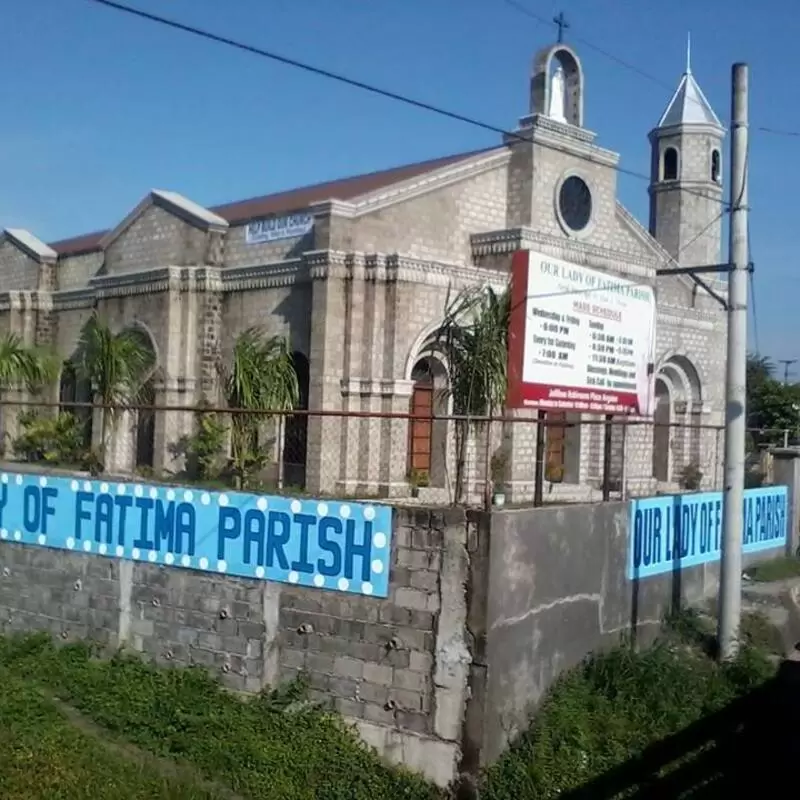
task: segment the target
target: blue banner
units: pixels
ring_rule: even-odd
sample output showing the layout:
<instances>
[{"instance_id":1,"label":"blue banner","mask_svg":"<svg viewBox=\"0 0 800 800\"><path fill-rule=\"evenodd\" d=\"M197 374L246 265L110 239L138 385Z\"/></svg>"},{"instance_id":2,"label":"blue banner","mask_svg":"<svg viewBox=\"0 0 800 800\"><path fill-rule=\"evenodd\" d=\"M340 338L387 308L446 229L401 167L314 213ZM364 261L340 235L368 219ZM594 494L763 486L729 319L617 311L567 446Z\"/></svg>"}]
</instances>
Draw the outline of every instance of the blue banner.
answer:
<instances>
[{"instance_id":1,"label":"blue banner","mask_svg":"<svg viewBox=\"0 0 800 800\"><path fill-rule=\"evenodd\" d=\"M0 540L179 567L379 597L388 596L392 509L386 506L229 492L214 492L201 489L73 479L29 474L0 474Z\"/></svg>"},{"instance_id":2,"label":"blue banner","mask_svg":"<svg viewBox=\"0 0 800 800\"><path fill-rule=\"evenodd\" d=\"M663 496L631 501L629 516L629 541L628 578L632 580L670 572L718 560L720 556L722 529L722 492ZM743 505L743 552L751 553L785 546L788 532L788 493L785 485L746 490Z\"/></svg>"}]
</instances>

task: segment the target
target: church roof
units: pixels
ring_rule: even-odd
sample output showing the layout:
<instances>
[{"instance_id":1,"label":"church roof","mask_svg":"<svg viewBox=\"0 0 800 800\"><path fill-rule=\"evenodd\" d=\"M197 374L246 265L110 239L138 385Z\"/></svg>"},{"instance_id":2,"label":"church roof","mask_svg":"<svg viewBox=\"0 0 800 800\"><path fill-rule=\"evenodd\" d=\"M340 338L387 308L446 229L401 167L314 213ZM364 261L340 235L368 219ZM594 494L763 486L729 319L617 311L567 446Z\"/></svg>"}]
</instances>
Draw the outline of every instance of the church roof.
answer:
<instances>
[{"instance_id":1,"label":"church roof","mask_svg":"<svg viewBox=\"0 0 800 800\"><path fill-rule=\"evenodd\" d=\"M658 124L657 128L665 128L679 125L692 124L709 124L722 128L722 124L695 79L689 68L683 75L679 84Z\"/></svg>"},{"instance_id":2,"label":"church roof","mask_svg":"<svg viewBox=\"0 0 800 800\"><path fill-rule=\"evenodd\" d=\"M480 150L458 154L322 183L234 202L214 207L206 211L232 225L239 224L263 217L302 210L314 204L331 200L346 201L460 162L477 155L498 148L493 147ZM50 245L60 256L76 255L101 250L104 237L110 232L105 230L55 242Z\"/></svg>"},{"instance_id":3,"label":"church roof","mask_svg":"<svg viewBox=\"0 0 800 800\"><path fill-rule=\"evenodd\" d=\"M38 260L54 260L57 256L56 251L37 238L37 237L25 229L9 228L2 231L3 234L14 241Z\"/></svg>"}]
</instances>

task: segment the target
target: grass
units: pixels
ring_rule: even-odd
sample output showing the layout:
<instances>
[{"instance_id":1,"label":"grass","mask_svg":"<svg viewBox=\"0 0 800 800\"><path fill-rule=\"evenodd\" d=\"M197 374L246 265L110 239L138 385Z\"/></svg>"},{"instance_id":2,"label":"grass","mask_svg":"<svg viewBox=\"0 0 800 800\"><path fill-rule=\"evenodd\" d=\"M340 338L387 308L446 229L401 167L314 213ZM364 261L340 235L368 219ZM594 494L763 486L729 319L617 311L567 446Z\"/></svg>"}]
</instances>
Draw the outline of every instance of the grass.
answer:
<instances>
[{"instance_id":1,"label":"grass","mask_svg":"<svg viewBox=\"0 0 800 800\"><path fill-rule=\"evenodd\" d=\"M45 698L27 682L0 668L0 681L3 687L0 697L0 746L2 753L0 764L0 796L6 800L52 800L56 798L79 800L211 800L214 795L179 779L163 776L147 765L135 762L110 749L99 739L78 729L66 719L54 703Z\"/></svg>"},{"instance_id":2,"label":"grass","mask_svg":"<svg viewBox=\"0 0 800 800\"><path fill-rule=\"evenodd\" d=\"M686 615L673 621L668 634L652 648L638 653L626 646L589 658L582 666L565 674L550 691L532 725L485 774L482 800L532 800L551 798L583 786L644 750L648 745L667 738L752 690L774 674L774 666L760 647L747 643L736 662L719 666L708 655L705 622L695 615Z\"/></svg>"},{"instance_id":3,"label":"grass","mask_svg":"<svg viewBox=\"0 0 800 800\"><path fill-rule=\"evenodd\" d=\"M47 637L35 635L14 639L0 639L0 668L27 685L48 690L102 728L153 755L192 767L200 777L224 784L241 797L268 800L432 800L438 793L420 778L382 763L337 717L295 702L302 696L302 688L296 685L244 701L225 691L201 669L160 669L131 657L119 656L107 661L95 658L89 645L54 646ZM200 795L143 794L132 797L204 797ZM79 799L85 795L51 795Z\"/></svg>"},{"instance_id":4,"label":"grass","mask_svg":"<svg viewBox=\"0 0 800 800\"><path fill-rule=\"evenodd\" d=\"M760 563L746 570L746 573L751 580L759 582L771 582L800 577L800 558L784 556Z\"/></svg>"},{"instance_id":5,"label":"grass","mask_svg":"<svg viewBox=\"0 0 800 800\"><path fill-rule=\"evenodd\" d=\"M247 700L234 697L200 669L162 669L122 654L108 661L97 658L89 645L56 646L44 635L0 639L0 746L0 796L6 800L170 798L180 800L441 800L444 795L419 778L383 763L337 717L303 703L304 686L297 684ZM774 674L775 666L767 655L775 638L768 621L750 614L744 622L745 644L737 661L720 666L709 656L713 622L700 614L685 613L671 620L661 641L640 653L627 646L593 656L566 674L551 688L532 725L482 777L482 800L541 800L575 789L630 759L649 745L670 736L752 690Z\"/></svg>"}]
</instances>

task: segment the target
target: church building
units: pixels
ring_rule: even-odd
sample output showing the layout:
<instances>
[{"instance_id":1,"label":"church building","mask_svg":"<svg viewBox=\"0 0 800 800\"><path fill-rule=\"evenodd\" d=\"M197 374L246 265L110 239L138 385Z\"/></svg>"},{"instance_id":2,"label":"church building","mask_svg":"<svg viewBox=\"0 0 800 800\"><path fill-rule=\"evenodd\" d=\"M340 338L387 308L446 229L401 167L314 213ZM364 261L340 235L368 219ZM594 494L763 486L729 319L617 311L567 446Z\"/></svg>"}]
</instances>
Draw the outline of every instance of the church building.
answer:
<instances>
[{"instance_id":1,"label":"church building","mask_svg":"<svg viewBox=\"0 0 800 800\"><path fill-rule=\"evenodd\" d=\"M726 329L724 280L656 273L663 267L720 264L723 199L722 148L726 132L688 67L650 137L649 224L642 225L617 199L618 154L597 144L596 134L584 125L584 72L574 48L560 43L543 49L534 60L527 113L504 139L490 148L208 208L172 191L152 190L115 228L47 244L30 231L5 229L0 239L0 325L32 344L55 346L65 363L62 397L75 396L68 379L82 326L95 309L116 330L135 327L148 339L156 359L151 395L156 405L187 407L206 401L221 403L218 364L229 362L235 336L252 325L289 338L298 368L303 408L342 414L289 418L279 437L286 484L314 493L408 497L412 471L428 476L420 498L444 502L452 497L454 451L452 422L420 419L411 426L403 414L447 413L447 364L434 345L449 295L475 283L506 289L512 255L522 248L656 287L655 425L614 426L612 461L616 481L634 495L678 488L687 470L700 471L704 488L718 482L723 449L714 432L688 426L722 424ZM591 500L600 488L604 443L602 425L585 424L588 415L551 415L546 437L545 496ZM195 415L184 410L125 418L116 433L107 469L132 472L138 465L173 474L183 468L176 443L193 431ZM508 412L522 420L504 423L502 437L509 450L508 497L524 502L533 495L536 443L535 411ZM487 462L477 445L469 449L468 494L481 494ZM12 413L2 415L5 431L14 432Z\"/></svg>"}]
</instances>

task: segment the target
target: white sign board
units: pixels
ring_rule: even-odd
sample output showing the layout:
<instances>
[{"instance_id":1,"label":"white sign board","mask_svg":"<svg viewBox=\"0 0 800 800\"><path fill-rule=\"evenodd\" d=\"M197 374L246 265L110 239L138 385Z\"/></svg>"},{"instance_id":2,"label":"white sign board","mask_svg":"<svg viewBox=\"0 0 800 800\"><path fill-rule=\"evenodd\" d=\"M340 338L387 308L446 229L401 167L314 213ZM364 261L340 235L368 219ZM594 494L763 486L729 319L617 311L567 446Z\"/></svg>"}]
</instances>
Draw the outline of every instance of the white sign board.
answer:
<instances>
[{"instance_id":1,"label":"white sign board","mask_svg":"<svg viewBox=\"0 0 800 800\"><path fill-rule=\"evenodd\" d=\"M606 414L652 415L654 400L654 379L653 372L656 302L653 287L529 251L521 251L514 256L512 271L512 310L509 341L509 405Z\"/></svg>"},{"instance_id":2,"label":"white sign board","mask_svg":"<svg viewBox=\"0 0 800 800\"><path fill-rule=\"evenodd\" d=\"M253 221L248 224L246 230L246 244L255 244L276 241L304 236L313 229L314 219L312 214L306 212L278 217L272 217Z\"/></svg>"}]
</instances>

